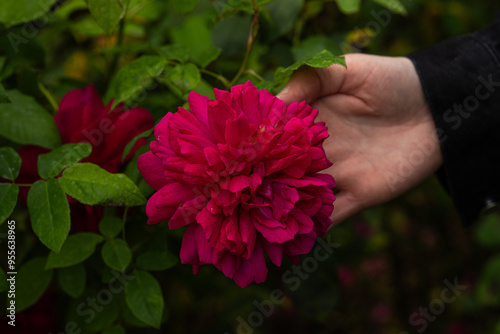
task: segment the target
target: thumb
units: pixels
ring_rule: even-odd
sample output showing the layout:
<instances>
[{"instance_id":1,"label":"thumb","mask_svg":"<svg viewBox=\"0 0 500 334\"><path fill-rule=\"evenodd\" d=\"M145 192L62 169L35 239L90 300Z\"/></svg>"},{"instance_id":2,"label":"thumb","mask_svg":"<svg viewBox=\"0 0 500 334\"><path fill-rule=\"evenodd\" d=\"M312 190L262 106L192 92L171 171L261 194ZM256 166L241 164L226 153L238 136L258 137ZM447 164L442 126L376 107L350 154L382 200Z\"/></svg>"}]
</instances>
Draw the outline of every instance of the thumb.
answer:
<instances>
[{"instance_id":1,"label":"thumb","mask_svg":"<svg viewBox=\"0 0 500 334\"><path fill-rule=\"evenodd\" d=\"M302 67L293 74L289 82L277 96L279 98L284 101L287 105L293 102L300 102L305 100L309 104L310 104L320 97L338 93L340 90L346 78L346 68L340 65L333 65L325 68L314 68L307 66Z\"/></svg>"},{"instance_id":2,"label":"thumb","mask_svg":"<svg viewBox=\"0 0 500 334\"><path fill-rule=\"evenodd\" d=\"M294 73L287 84L277 96L280 99L287 105L291 104L293 102L300 102L305 100L309 105L316 100L319 94L320 86L320 80L314 69L310 67L303 67L294 72Z\"/></svg>"}]
</instances>

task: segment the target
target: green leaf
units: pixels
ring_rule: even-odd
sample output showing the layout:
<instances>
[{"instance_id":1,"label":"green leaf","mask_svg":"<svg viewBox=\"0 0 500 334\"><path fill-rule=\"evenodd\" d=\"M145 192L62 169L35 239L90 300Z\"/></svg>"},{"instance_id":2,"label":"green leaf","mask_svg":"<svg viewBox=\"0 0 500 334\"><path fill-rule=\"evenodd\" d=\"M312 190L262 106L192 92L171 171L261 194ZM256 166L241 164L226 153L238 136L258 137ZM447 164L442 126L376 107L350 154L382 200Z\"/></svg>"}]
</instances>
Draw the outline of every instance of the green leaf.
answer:
<instances>
[{"instance_id":1,"label":"green leaf","mask_svg":"<svg viewBox=\"0 0 500 334\"><path fill-rule=\"evenodd\" d=\"M123 174L112 174L96 165L89 163L80 163L67 168L61 177L57 179L60 183L66 194L87 205L116 205L135 206L146 204L146 199L134 183Z\"/></svg>"},{"instance_id":2,"label":"green leaf","mask_svg":"<svg viewBox=\"0 0 500 334\"><path fill-rule=\"evenodd\" d=\"M407 11L403 5L399 0L371 0L374 2L388 9L392 12L399 13L397 14L407 15Z\"/></svg>"},{"instance_id":3,"label":"green leaf","mask_svg":"<svg viewBox=\"0 0 500 334\"><path fill-rule=\"evenodd\" d=\"M111 299L109 304L102 308L102 312L96 312L96 317L91 321L82 325L82 333L93 333L101 331L115 323L119 315L121 305L120 304L120 298L114 295L112 295ZM97 296L102 291L110 291L106 289L101 289L103 290L96 291L94 295Z\"/></svg>"},{"instance_id":4,"label":"green leaf","mask_svg":"<svg viewBox=\"0 0 500 334\"><path fill-rule=\"evenodd\" d=\"M115 326L110 328L102 332L102 334L126 334L125 330L122 326L118 325Z\"/></svg>"},{"instance_id":5,"label":"green leaf","mask_svg":"<svg viewBox=\"0 0 500 334\"><path fill-rule=\"evenodd\" d=\"M280 67L275 71L275 81L282 83L287 81L294 71L300 68L301 66L306 65L317 68L322 68L327 67L334 64L338 64L346 67L345 60L343 56L339 57L334 55L328 51L324 50L319 53L308 57L301 62L297 62L286 68Z\"/></svg>"},{"instance_id":6,"label":"green leaf","mask_svg":"<svg viewBox=\"0 0 500 334\"><path fill-rule=\"evenodd\" d=\"M215 95L213 89L214 87L206 81L202 79L197 87L193 90L201 95L205 95L206 96L210 99L215 99Z\"/></svg>"},{"instance_id":7,"label":"green leaf","mask_svg":"<svg viewBox=\"0 0 500 334\"><path fill-rule=\"evenodd\" d=\"M337 4L339 8L342 13L347 15L352 14L359 12L361 3L361 0L336 0Z\"/></svg>"},{"instance_id":8,"label":"green leaf","mask_svg":"<svg viewBox=\"0 0 500 334\"><path fill-rule=\"evenodd\" d=\"M131 62L117 72L111 81L110 85L106 94L106 100L115 99L112 106L114 108L119 102L137 99L142 92L152 84L154 78L158 77L162 72L167 62L163 57L147 55L148 56L143 56Z\"/></svg>"},{"instance_id":9,"label":"green leaf","mask_svg":"<svg viewBox=\"0 0 500 334\"><path fill-rule=\"evenodd\" d=\"M159 2L152 0L129 0L129 9L127 13L127 18L133 18L137 20L142 20L146 22L157 21L160 19L165 18L165 13L164 9L168 10L167 5L170 1L166 2Z\"/></svg>"},{"instance_id":10,"label":"green leaf","mask_svg":"<svg viewBox=\"0 0 500 334\"><path fill-rule=\"evenodd\" d=\"M125 13L125 1L115 0L88 0L88 6L91 13L99 25L103 28L105 32L109 35L117 28L119 22L123 17Z\"/></svg>"},{"instance_id":11,"label":"green leaf","mask_svg":"<svg viewBox=\"0 0 500 334\"><path fill-rule=\"evenodd\" d=\"M271 92L275 86L275 84L274 82L264 81L260 81L256 83L255 86L258 90L267 90Z\"/></svg>"},{"instance_id":12,"label":"green leaf","mask_svg":"<svg viewBox=\"0 0 500 334\"><path fill-rule=\"evenodd\" d=\"M43 244L53 251L59 252L68 235L70 228L70 211L67 197L56 179L51 179L47 181L38 181L33 184L28 192L27 203L33 230Z\"/></svg>"},{"instance_id":13,"label":"green leaf","mask_svg":"<svg viewBox=\"0 0 500 334\"><path fill-rule=\"evenodd\" d=\"M10 140L20 144L30 145L35 145L47 148L54 148L60 145L61 140L58 129L52 116L31 97L23 94L15 89L7 92L12 102L9 104L3 104L0 116L0 135Z\"/></svg>"},{"instance_id":14,"label":"green leaf","mask_svg":"<svg viewBox=\"0 0 500 334\"><path fill-rule=\"evenodd\" d=\"M130 249L125 241L121 239L113 239L105 242L103 246L101 254L104 261L110 268L118 270L119 272L123 272L127 267L130 263L132 258L132 254Z\"/></svg>"},{"instance_id":15,"label":"green leaf","mask_svg":"<svg viewBox=\"0 0 500 334\"><path fill-rule=\"evenodd\" d=\"M498 288L498 283L500 280L500 254L491 259L487 263L483 268L483 270L478 281L476 290L477 298L481 305L488 306L493 306L500 305L500 291Z\"/></svg>"},{"instance_id":16,"label":"green leaf","mask_svg":"<svg viewBox=\"0 0 500 334\"><path fill-rule=\"evenodd\" d=\"M106 216L100 221L99 226L99 230L103 236L104 236L108 238L114 238L122 229L123 223L121 219L117 217L110 216Z\"/></svg>"},{"instance_id":17,"label":"green leaf","mask_svg":"<svg viewBox=\"0 0 500 334\"><path fill-rule=\"evenodd\" d=\"M11 103L11 101L7 95L4 88L2 84L0 82L0 104L5 103ZM1 71L1 67L0 69Z\"/></svg>"},{"instance_id":18,"label":"green leaf","mask_svg":"<svg viewBox=\"0 0 500 334\"><path fill-rule=\"evenodd\" d=\"M128 283L125 288L125 298L126 302L133 314L136 317L143 322L158 329L160 328L164 304L162 292L160 285L152 275L145 271L136 270L132 273L136 278Z\"/></svg>"},{"instance_id":19,"label":"green leaf","mask_svg":"<svg viewBox=\"0 0 500 334\"><path fill-rule=\"evenodd\" d=\"M0 73L0 78L2 78L1 80L3 80L2 76L1 75L4 73L2 73L5 69L5 67L8 67L4 65L7 63L7 59L9 59L5 56L0 56ZM0 84L1 86L1 82Z\"/></svg>"},{"instance_id":20,"label":"green leaf","mask_svg":"<svg viewBox=\"0 0 500 334\"><path fill-rule=\"evenodd\" d=\"M2 147L0 150L0 177L3 178L14 181L18 177L21 164L22 160L18 153L14 149L10 147Z\"/></svg>"},{"instance_id":21,"label":"green leaf","mask_svg":"<svg viewBox=\"0 0 500 334\"><path fill-rule=\"evenodd\" d=\"M322 68L327 67L334 64L338 64L346 67L345 60L343 56L335 56L328 51L324 50L319 53L306 58L303 62L306 65L317 68Z\"/></svg>"},{"instance_id":22,"label":"green leaf","mask_svg":"<svg viewBox=\"0 0 500 334\"><path fill-rule=\"evenodd\" d=\"M305 2L304 7L302 10L302 14L301 15L305 18L303 19L308 19L316 17L323 9L324 5L325 5L324 0L312 0ZM357 0L352 0L355 1Z\"/></svg>"},{"instance_id":23,"label":"green leaf","mask_svg":"<svg viewBox=\"0 0 500 334\"><path fill-rule=\"evenodd\" d=\"M150 238L147 243L147 250L149 251L162 252L166 252L168 251L167 240L167 235L166 230L159 230L154 233Z\"/></svg>"},{"instance_id":24,"label":"green leaf","mask_svg":"<svg viewBox=\"0 0 500 334\"><path fill-rule=\"evenodd\" d=\"M45 17L48 19L48 12L51 7L57 0L49 0L39 1L35 3L31 0L2 0L2 8L0 11L0 23L4 23L7 27L18 24L32 21L38 18Z\"/></svg>"},{"instance_id":25,"label":"green leaf","mask_svg":"<svg viewBox=\"0 0 500 334\"><path fill-rule=\"evenodd\" d=\"M139 140L141 138L145 138L150 136L153 132L153 129L151 129L143 132L134 137L125 147L122 156L122 162L123 162L134 146L138 139Z\"/></svg>"},{"instance_id":26,"label":"green leaf","mask_svg":"<svg viewBox=\"0 0 500 334\"><path fill-rule=\"evenodd\" d=\"M172 37L175 43L184 46L188 51L191 60L202 68L204 68L218 57L221 51L221 50L213 45L210 34L210 30L208 28L204 18L199 16L189 16L180 28L172 30Z\"/></svg>"},{"instance_id":27,"label":"green leaf","mask_svg":"<svg viewBox=\"0 0 500 334\"><path fill-rule=\"evenodd\" d=\"M137 259L136 263L138 267L145 270L154 271L159 271L168 269L176 265L179 261L178 257L172 254L167 252L152 251L148 251L141 254Z\"/></svg>"},{"instance_id":28,"label":"green leaf","mask_svg":"<svg viewBox=\"0 0 500 334\"><path fill-rule=\"evenodd\" d=\"M160 56L165 57L167 60L176 61L183 63L187 62L189 59L188 49L185 46L177 44L169 44L171 45L167 45L156 48L156 50Z\"/></svg>"},{"instance_id":29,"label":"green leaf","mask_svg":"<svg viewBox=\"0 0 500 334\"><path fill-rule=\"evenodd\" d=\"M69 20L70 16L74 13L80 11L84 11L88 9L88 4L87 6L86 0L75 0L71 1L67 1L61 4L60 5L55 13L56 17L65 20Z\"/></svg>"},{"instance_id":30,"label":"green leaf","mask_svg":"<svg viewBox=\"0 0 500 334\"><path fill-rule=\"evenodd\" d=\"M48 257L46 265L46 268L57 268L70 267L83 261L92 255L95 250L96 245L103 241L103 237L97 234L85 232L83 233L73 234L67 238L59 253L51 252Z\"/></svg>"},{"instance_id":31,"label":"green leaf","mask_svg":"<svg viewBox=\"0 0 500 334\"><path fill-rule=\"evenodd\" d=\"M171 3L175 11L183 15L188 13L192 11L196 6L199 2L199 0L171 0Z\"/></svg>"},{"instance_id":32,"label":"green leaf","mask_svg":"<svg viewBox=\"0 0 500 334\"><path fill-rule=\"evenodd\" d=\"M122 285L118 283L112 283L112 285L97 285L93 284L85 290L83 294L69 303L66 310L65 321L76 323L73 327L76 330L64 332L68 334L71 333L87 334L100 332L108 328L114 324L119 314L122 300L121 292L123 289Z\"/></svg>"},{"instance_id":33,"label":"green leaf","mask_svg":"<svg viewBox=\"0 0 500 334\"><path fill-rule=\"evenodd\" d=\"M493 334L500 334L500 321L496 322L495 328Z\"/></svg>"},{"instance_id":34,"label":"green leaf","mask_svg":"<svg viewBox=\"0 0 500 334\"><path fill-rule=\"evenodd\" d=\"M57 275L58 281L63 291L64 291L70 296L74 298L81 296L84 291L86 279L86 272L85 268L83 264L80 263L70 267L63 268L57 269Z\"/></svg>"},{"instance_id":35,"label":"green leaf","mask_svg":"<svg viewBox=\"0 0 500 334\"><path fill-rule=\"evenodd\" d=\"M291 31L301 12L304 4L304 0L277 0L266 6L268 10L271 22L263 21L263 27L265 31L265 37L267 41L272 41L281 36L285 35Z\"/></svg>"},{"instance_id":36,"label":"green leaf","mask_svg":"<svg viewBox=\"0 0 500 334\"><path fill-rule=\"evenodd\" d=\"M59 147L51 152L39 156L37 164L40 176L45 179L54 177L60 174L63 169L74 164L90 155L93 147L88 143L71 143Z\"/></svg>"},{"instance_id":37,"label":"green leaf","mask_svg":"<svg viewBox=\"0 0 500 334\"><path fill-rule=\"evenodd\" d=\"M246 49L248 36L252 20L252 16L248 15L243 16L239 15L230 16L221 21L216 25L214 27L211 32L212 39L215 46L221 48L224 55L230 59L233 57L239 57L241 51Z\"/></svg>"},{"instance_id":38,"label":"green leaf","mask_svg":"<svg viewBox=\"0 0 500 334\"><path fill-rule=\"evenodd\" d=\"M42 296L52 279L53 274L53 270L46 270L44 269L46 258L42 257L36 257L26 263L20 268L16 277L16 312L19 312L27 308L32 305Z\"/></svg>"},{"instance_id":39,"label":"green leaf","mask_svg":"<svg viewBox=\"0 0 500 334\"><path fill-rule=\"evenodd\" d=\"M248 14L252 15L254 11L252 1L240 0L232 0L224 2L214 2L213 4L218 14L224 18L228 13L233 15L239 12L245 12ZM274 2L276 0L257 0L257 6L261 11L265 10L264 5Z\"/></svg>"},{"instance_id":40,"label":"green leaf","mask_svg":"<svg viewBox=\"0 0 500 334\"><path fill-rule=\"evenodd\" d=\"M133 326L133 327L144 328L149 327L149 325L144 323L135 316L130 309L130 308L126 303L123 309L123 318L126 323Z\"/></svg>"},{"instance_id":41,"label":"green leaf","mask_svg":"<svg viewBox=\"0 0 500 334\"><path fill-rule=\"evenodd\" d=\"M93 37L98 37L105 36L105 32L99 25L92 16L87 16L78 20L71 20L67 22L70 24L70 29L72 33L77 36L85 36L86 38Z\"/></svg>"},{"instance_id":42,"label":"green leaf","mask_svg":"<svg viewBox=\"0 0 500 334\"><path fill-rule=\"evenodd\" d=\"M180 64L176 66L170 71L166 74L166 80L178 88L181 92L185 93L192 90L200 83L201 79L201 75L199 70L197 66L191 63L186 64Z\"/></svg>"},{"instance_id":43,"label":"green leaf","mask_svg":"<svg viewBox=\"0 0 500 334\"><path fill-rule=\"evenodd\" d=\"M500 214L490 214L481 219L477 226L475 230L475 238L479 244L485 247L500 247Z\"/></svg>"},{"instance_id":44,"label":"green leaf","mask_svg":"<svg viewBox=\"0 0 500 334\"><path fill-rule=\"evenodd\" d=\"M330 51L334 54L341 54L342 52L341 48L330 38L326 36L319 36L316 35L309 37L302 40L299 45L291 48L292 53L296 62L300 62L305 60L309 57L322 52L324 50Z\"/></svg>"},{"instance_id":45,"label":"green leaf","mask_svg":"<svg viewBox=\"0 0 500 334\"><path fill-rule=\"evenodd\" d=\"M7 281L7 277L5 273L1 267L0 270L0 293L7 291L9 289L9 285Z\"/></svg>"},{"instance_id":46,"label":"green leaf","mask_svg":"<svg viewBox=\"0 0 500 334\"><path fill-rule=\"evenodd\" d=\"M15 184L5 183L1 183L0 186L0 225L7 220L10 215L14 209L16 204L19 191L19 186Z\"/></svg>"},{"instance_id":47,"label":"green leaf","mask_svg":"<svg viewBox=\"0 0 500 334\"><path fill-rule=\"evenodd\" d=\"M133 180L141 191L146 197L151 196L154 192L154 190L148 186L146 182L143 178L139 170L137 165L138 157L150 150L149 145L144 145L137 150L132 158L128 163L124 172L129 179Z\"/></svg>"}]
</instances>

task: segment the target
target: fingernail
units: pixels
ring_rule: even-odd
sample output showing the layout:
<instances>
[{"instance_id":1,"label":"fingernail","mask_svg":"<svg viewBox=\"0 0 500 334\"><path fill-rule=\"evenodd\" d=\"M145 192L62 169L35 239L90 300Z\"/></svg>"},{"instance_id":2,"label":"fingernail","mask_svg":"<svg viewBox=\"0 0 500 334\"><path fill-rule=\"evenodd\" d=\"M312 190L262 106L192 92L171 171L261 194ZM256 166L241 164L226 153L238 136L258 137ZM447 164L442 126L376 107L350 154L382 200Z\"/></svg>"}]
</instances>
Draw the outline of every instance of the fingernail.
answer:
<instances>
[{"instance_id":1,"label":"fingernail","mask_svg":"<svg viewBox=\"0 0 500 334\"><path fill-rule=\"evenodd\" d=\"M287 95L290 89L288 85L287 85L276 95L279 97L286 95Z\"/></svg>"}]
</instances>

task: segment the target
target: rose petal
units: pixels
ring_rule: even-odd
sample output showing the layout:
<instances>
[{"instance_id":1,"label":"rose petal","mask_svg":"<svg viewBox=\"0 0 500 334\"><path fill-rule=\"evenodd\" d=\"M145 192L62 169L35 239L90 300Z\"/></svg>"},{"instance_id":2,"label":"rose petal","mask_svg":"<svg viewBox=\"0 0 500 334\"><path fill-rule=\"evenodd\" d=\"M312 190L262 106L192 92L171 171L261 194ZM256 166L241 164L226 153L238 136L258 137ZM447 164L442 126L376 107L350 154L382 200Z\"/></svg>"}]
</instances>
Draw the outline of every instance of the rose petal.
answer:
<instances>
[{"instance_id":1,"label":"rose petal","mask_svg":"<svg viewBox=\"0 0 500 334\"><path fill-rule=\"evenodd\" d=\"M266 252L273 263L277 266L281 266L283 254L283 248L282 244L268 242L265 238L261 238L260 240Z\"/></svg>"},{"instance_id":2,"label":"rose petal","mask_svg":"<svg viewBox=\"0 0 500 334\"><path fill-rule=\"evenodd\" d=\"M96 91L93 85L88 85L84 90L76 89L69 92L62 99L54 119L61 135L61 139L63 143L74 142L79 142L83 140L81 131L84 129L100 120L103 115L104 107L99 96Z\"/></svg>"},{"instance_id":3,"label":"rose petal","mask_svg":"<svg viewBox=\"0 0 500 334\"><path fill-rule=\"evenodd\" d=\"M262 247L258 240L256 246L252 255L249 259L243 259L238 269L234 275L234 280L240 287L244 288L253 282L258 283L264 282L267 276L268 270L266 266L264 254Z\"/></svg>"},{"instance_id":4,"label":"rose petal","mask_svg":"<svg viewBox=\"0 0 500 334\"><path fill-rule=\"evenodd\" d=\"M212 253L213 249L209 245L205 238L203 230L200 225L196 224L192 224L188 226L183 238L181 246L180 255L181 263L185 264L200 265L212 263Z\"/></svg>"},{"instance_id":5,"label":"rose petal","mask_svg":"<svg viewBox=\"0 0 500 334\"><path fill-rule=\"evenodd\" d=\"M317 237L316 232L312 231L306 234L299 234L292 240L287 242L283 245L284 253L290 256L295 256L309 253L313 247Z\"/></svg>"},{"instance_id":6,"label":"rose petal","mask_svg":"<svg viewBox=\"0 0 500 334\"><path fill-rule=\"evenodd\" d=\"M190 91L188 98L188 102L191 112L197 120L206 125L208 124L207 117L207 108L209 99L205 95L201 95L194 91Z\"/></svg>"},{"instance_id":7,"label":"rose petal","mask_svg":"<svg viewBox=\"0 0 500 334\"><path fill-rule=\"evenodd\" d=\"M167 181L166 181L164 176L165 170L164 170L162 161L150 151L149 151L141 155L140 155L137 161L138 168L145 180L152 189L158 190L166 185Z\"/></svg>"},{"instance_id":8,"label":"rose petal","mask_svg":"<svg viewBox=\"0 0 500 334\"><path fill-rule=\"evenodd\" d=\"M155 224L170 219L176 210L176 208L166 207L168 208L159 208L157 205L157 200L160 194L157 192L149 199L146 205L146 212L149 218L148 220L148 224Z\"/></svg>"},{"instance_id":9,"label":"rose petal","mask_svg":"<svg viewBox=\"0 0 500 334\"><path fill-rule=\"evenodd\" d=\"M190 199L192 199L194 194L192 189L184 184L178 183L172 183L167 185L162 188L156 193L157 197L156 205L158 208L169 207L176 207Z\"/></svg>"}]
</instances>

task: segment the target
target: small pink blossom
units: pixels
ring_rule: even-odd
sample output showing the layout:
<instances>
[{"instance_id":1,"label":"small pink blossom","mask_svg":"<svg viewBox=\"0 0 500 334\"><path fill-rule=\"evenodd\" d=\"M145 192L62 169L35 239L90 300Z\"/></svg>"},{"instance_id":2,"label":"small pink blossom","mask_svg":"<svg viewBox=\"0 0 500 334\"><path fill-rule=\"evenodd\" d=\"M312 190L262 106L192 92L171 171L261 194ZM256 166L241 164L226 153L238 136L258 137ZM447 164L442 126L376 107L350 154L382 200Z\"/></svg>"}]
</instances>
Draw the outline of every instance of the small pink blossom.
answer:
<instances>
[{"instance_id":1,"label":"small pink blossom","mask_svg":"<svg viewBox=\"0 0 500 334\"><path fill-rule=\"evenodd\" d=\"M195 274L203 264L212 264L243 288L253 282L263 282L267 274L265 253L275 265L280 266L284 253L296 263L299 255L308 253L312 248L316 238L325 234L332 221L334 179L329 175L317 173L331 166L321 145L328 135L325 125L314 121L319 112L302 101L288 106L265 90L257 90L251 82L233 87L230 92L214 89L216 100L211 100L192 91L189 96L190 112L180 107L176 114L169 113L155 126L155 139L151 144L151 151L141 155L138 161L139 170L150 186L157 191L149 200L146 209L149 225L168 220L171 230L187 226L180 252L181 263L193 265Z\"/></svg>"}]
</instances>

